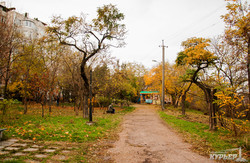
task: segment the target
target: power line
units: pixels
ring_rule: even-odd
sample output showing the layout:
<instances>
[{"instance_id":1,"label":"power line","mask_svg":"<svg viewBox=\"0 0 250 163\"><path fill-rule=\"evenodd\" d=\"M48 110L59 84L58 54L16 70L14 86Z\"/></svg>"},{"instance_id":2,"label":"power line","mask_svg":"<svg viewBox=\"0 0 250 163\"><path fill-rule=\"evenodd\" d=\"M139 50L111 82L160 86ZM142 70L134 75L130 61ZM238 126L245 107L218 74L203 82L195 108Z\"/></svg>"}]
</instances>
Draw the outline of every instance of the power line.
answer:
<instances>
[{"instance_id":1,"label":"power line","mask_svg":"<svg viewBox=\"0 0 250 163\"><path fill-rule=\"evenodd\" d=\"M214 27L220 23L220 21L218 21L214 23L204 27L205 28L199 28L199 30L195 30L192 32L183 33L183 34L171 39L171 41L176 40L178 40L182 38L191 37L195 35L197 35L209 30L210 29L213 27Z\"/></svg>"},{"instance_id":2,"label":"power line","mask_svg":"<svg viewBox=\"0 0 250 163\"><path fill-rule=\"evenodd\" d=\"M195 27L196 27L200 24L205 21L209 21L207 20L209 19L211 23L211 20L214 20L213 16L224 7L224 4L220 6L206 15L195 21L184 27L179 29L178 31L173 34L167 36L167 38L170 38L167 40L172 40L177 38L175 37L183 36L183 33L184 35L186 31L190 31L190 29L195 29Z\"/></svg>"}]
</instances>

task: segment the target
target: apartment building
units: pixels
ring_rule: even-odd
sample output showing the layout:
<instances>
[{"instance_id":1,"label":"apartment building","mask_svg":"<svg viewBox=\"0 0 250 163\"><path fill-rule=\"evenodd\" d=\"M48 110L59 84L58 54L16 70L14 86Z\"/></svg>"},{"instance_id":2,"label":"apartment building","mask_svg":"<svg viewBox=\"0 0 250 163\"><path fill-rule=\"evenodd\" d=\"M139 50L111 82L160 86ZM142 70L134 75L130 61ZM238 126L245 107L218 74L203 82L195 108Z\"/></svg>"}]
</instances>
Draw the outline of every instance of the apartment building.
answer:
<instances>
[{"instance_id":1,"label":"apartment building","mask_svg":"<svg viewBox=\"0 0 250 163\"><path fill-rule=\"evenodd\" d=\"M12 7L11 8L7 7L5 2L4 1L0 1L0 25L4 26L4 24L9 24L7 25L15 27L17 31L21 33L27 39L35 39L40 38L45 35L46 31L46 24L38 19L39 18L30 18L28 13L20 13L16 11L16 8ZM2 98L3 90L5 73L5 69L0 69L0 101ZM3 55L5 54L0 54Z\"/></svg>"},{"instance_id":2,"label":"apartment building","mask_svg":"<svg viewBox=\"0 0 250 163\"><path fill-rule=\"evenodd\" d=\"M39 38L45 35L45 33L46 23L45 23L41 21L37 18L30 18L28 13L21 13L17 12L15 8L10 8L6 7L6 3L3 1L4 2L0 2L0 21L3 22L7 21L10 23L11 23L17 27L19 32L23 34L26 37L31 39L38 38Z\"/></svg>"}]
</instances>

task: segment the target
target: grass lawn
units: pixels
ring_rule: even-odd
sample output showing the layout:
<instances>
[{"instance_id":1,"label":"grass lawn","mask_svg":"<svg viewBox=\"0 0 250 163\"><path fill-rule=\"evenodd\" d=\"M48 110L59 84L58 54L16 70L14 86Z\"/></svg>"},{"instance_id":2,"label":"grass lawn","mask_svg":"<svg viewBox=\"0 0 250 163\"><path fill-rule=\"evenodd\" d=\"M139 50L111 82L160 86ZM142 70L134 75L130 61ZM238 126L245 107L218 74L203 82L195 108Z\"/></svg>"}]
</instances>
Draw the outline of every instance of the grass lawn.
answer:
<instances>
[{"instance_id":1,"label":"grass lawn","mask_svg":"<svg viewBox=\"0 0 250 163\"><path fill-rule=\"evenodd\" d=\"M164 111L159 111L160 117L168 124L182 134L185 140L190 143L193 144L194 150L204 155L209 155L210 152L215 151L215 152L223 150L235 148L242 147L243 151L243 157L247 158L249 154L249 146L248 141L250 136L249 133L236 137L232 136L231 132L219 129L218 131L210 131L208 123L208 116L205 116L197 112L190 110L187 111L187 116L181 116L180 110L173 110L168 108Z\"/></svg>"},{"instance_id":2,"label":"grass lawn","mask_svg":"<svg viewBox=\"0 0 250 163\"><path fill-rule=\"evenodd\" d=\"M39 141L64 142L79 143L79 151L78 151L81 155L76 155L75 159L79 161L80 160L87 160L86 156L87 157L89 149L94 143L99 142L105 139L112 137L120 123L123 115L134 110L134 107L116 108L116 114L103 114L104 110L98 109L96 108L93 114L94 125L87 125L88 119L81 118L83 113L79 112L80 116L76 116L72 106L57 107L55 105L52 109L52 113L49 113L47 108L45 111L45 117L41 118L41 107L38 105L31 105L26 115L22 114L22 111L18 110L8 110L7 115L4 116L4 121L0 124L0 128L4 128L8 129L4 133L4 139L13 138L19 138L25 140ZM0 119L2 119L2 113Z\"/></svg>"}]
</instances>

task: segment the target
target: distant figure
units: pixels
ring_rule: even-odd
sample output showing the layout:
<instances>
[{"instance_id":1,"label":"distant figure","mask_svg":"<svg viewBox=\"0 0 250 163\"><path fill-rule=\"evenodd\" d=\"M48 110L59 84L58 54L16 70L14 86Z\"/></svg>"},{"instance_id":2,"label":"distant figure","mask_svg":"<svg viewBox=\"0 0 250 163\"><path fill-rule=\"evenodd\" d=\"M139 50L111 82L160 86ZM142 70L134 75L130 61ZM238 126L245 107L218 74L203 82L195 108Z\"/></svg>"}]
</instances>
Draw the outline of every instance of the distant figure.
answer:
<instances>
[{"instance_id":1,"label":"distant figure","mask_svg":"<svg viewBox=\"0 0 250 163\"><path fill-rule=\"evenodd\" d=\"M115 109L113 107L113 103L111 103L108 108L107 113L111 113L114 114L115 113Z\"/></svg>"}]
</instances>

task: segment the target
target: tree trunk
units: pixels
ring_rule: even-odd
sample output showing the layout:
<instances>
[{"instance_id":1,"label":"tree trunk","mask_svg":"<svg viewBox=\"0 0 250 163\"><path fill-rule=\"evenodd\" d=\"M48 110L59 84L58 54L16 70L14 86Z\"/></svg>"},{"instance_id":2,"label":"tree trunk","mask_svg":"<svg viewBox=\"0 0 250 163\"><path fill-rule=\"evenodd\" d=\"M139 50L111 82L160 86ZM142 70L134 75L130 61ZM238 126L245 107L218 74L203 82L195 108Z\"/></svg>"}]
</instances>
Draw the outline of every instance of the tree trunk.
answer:
<instances>
[{"instance_id":1,"label":"tree trunk","mask_svg":"<svg viewBox=\"0 0 250 163\"><path fill-rule=\"evenodd\" d=\"M27 81L25 81L25 85L24 90L25 91L24 94L24 106L25 106L24 110L24 114L26 114L28 109L27 104Z\"/></svg>"},{"instance_id":2,"label":"tree trunk","mask_svg":"<svg viewBox=\"0 0 250 163\"><path fill-rule=\"evenodd\" d=\"M85 94L83 100L83 118L88 118L88 95Z\"/></svg>"},{"instance_id":3,"label":"tree trunk","mask_svg":"<svg viewBox=\"0 0 250 163\"><path fill-rule=\"evenodd\" d=\"M207 95L208 93L207 99L209 110L209 126L210 130L217 130L217 120L216 115L217 109L217 105L212 102L215 100L216 100L216 96L213 95L216 93L216 89L213 89L207 88Z\"/></svg>"},{"instance_id":4,"label":"tree trunk","mask_svg":"<svg viewBox=\"0 0 250 163\"><path fill-rule=\"evenodd\" d=\"M214 125L213 114L213 99L212 92L210 88L206 88L205 90L207 105L208 103L209 117L209 129L212 130L214 129Z\"/></svg>"},{"instance_id":5,"label":"tree trunk","mask_svg":"<svg viewBox=\"0 0 250 163\"><path fill-rule=\"evenodd\" d=\"M176 101L174 106L176 109L179 105L180 95L177 96L176 94Z\"/></svg>"},{"instance_id":6,"label":"tree trunk","mask_svg":"<svg viewBox=\"0 0 250 163\"><path fill-rule=\"evenodd\" d=\"M182 115L185 115L185 111L186 109L185 105L186 97L186 92L184 92L184 94L182 96L182 102L181 100L182 104L181 102L182 110Z\"/></svg>"},{"instance_id":7,"label":"tree trunk","mask_svg":"<svg viewBox=\"0 0 250 163\"><path fill-rule=\"evenodd\" d=\"M24 114L27 114L28 109L27 102L27 97L25 97L24 100Z\"/></svg>"},{"instance_id":8,"label":"tree trunk","mask_svg":"<svg viewBox=\"0 0 250 163\"><path fill-rule=\"evenodd\" d=\"M80 68L81 72L81 76L84 82L84 96L83 111L83 118L87 118L88 116L88 99L89 87L89 83L85 70L86 61L84 57L83 60L82 60Z\"/></svg>"},{"instance_id":9,"label":"tree trunk","mask_svg":"<svg viewBox=\"0 0 250 163\"><path fill-rule=\"evenodd\" d=\"M86 62L83 58L81 65L80 70L81 68L81 76L84 82L84 87L87 93L88 91L89 93L89 83L85 70L85 66Z\"/></svg>"},{"instance_id":10,"label":"tree trunk","mask_svg":"<svg viewBox=\"0 0 250 163\"><path fill-rule=\"evenodd\" d=\"M52 111L52 107L51 109L52 104L52 100L53 102L52 97L52 95L50 91L49 100L49 113L53 112Z\"/></svg>"},{"instance_id":11,"label":"tree trunk","mask_svg":"<svg viewBox=\"0 0 250 163\"><path fill-rule=\"evenodd\" d=\"M171 94L172 100L172 105L175 107L176 100L176 96L173 94Z\"/></svg>"},{"instance_id":12,"label":"tree trunk","mask_svg":"<svg viewBox=\"0 0 250 163\"><path fill-rule=\"evenodd\" d=\"M26 114L28 110L27 101L28 95L27 91L28 93L27 83L28 85L29 73L30 69L28 67L25 75L25 79L24 94L24 106L25 104L24 114Z\"/></svg>"},{"instance_id":13,"label":"tree trunk","mask_svg":"<svg viewBox=\"0 0 250 163\"><path fill-rule=\"evenodd\" d=\"M191 82L187 89L183 92L183 94L181 98L182 100L181 101L182 111L182 115L185 115L186 105L185 107L186 98L186 94L189 90L192 84L192 82Z\"/></svg>"},{"instance_id":14,"label":"tree trunk","mask_svg":"<svg viewBox=\"0 0 250 163\"><path fill-rule=\"evenodd\" d=\"M42 105L42 117L44 117L44 104L40 104Z\"/></svg>"},{"instance_id":15,"label":"tree trunk","mask_svg":"<svg viewBox=\"0 0 250 163\"><path fill-rule=\"evenodd\" d=\"M6 74L4 82L5 80L4 91L3 97L6 99L8 99L7 94L8 84L10 77L10 73L11 59L12 49L10 49L8 57L8 59L6 67Z\"/></svg>"},{"instance_id":16,"label":"tree trunk","mask_svg":"<svg viewBox=\"0 0 250 163\"><path fill-rule=\"evenodd\" d=\"M4 89L3 98L6 99L8 99L7 95L7 91L9 79L9 77L8 78L7 76L9 76L8 73L7 71L6 74L6 78L5 78L4 82L5 80Z\"/></svg>"},{"instance_id":17,"label":"tree trunk","mask_svg":"<svg viewBox=\"0 0 250 163\"><path fill-rule=\"evenodd\" d=\"M212 90L212 95L211 95L213 100L212 101L213 108L211 109L213 109L212 112L213 128L213 130L217 130L218 129L217 125L217 121L216 114L218 110L218 107L216 103L213 103L214 100L217 100L217 96L216 98L215 93L218 91L215 89Z\"/></svg>"},{"instance_id":18,"label":"tree trunk","mask_svg":"<svg viewBox=\"0 0 250 163\"><path fill-rule=\"evenodd\" d=\"M45 108L44 107L46 106L46 100L47 100L45 94L44 97L41 99L41 105L42 105L42 117L44 117L45 114ZM46 94L46 93L45 93Z\"/></svg>"},{"instance_id":19,"label":"tree trunk","mask_svg":"<svg viewBox=\"0 0 250 163\"><path fill-rule=\"evenodd\" d=\"M3 104L2 113L2 118L1 122L4 122L4 117L6 113L6 106L7 108L6 104Z\"/></svg>"},{"instance_id":20,"label":"tree trunk","mask_svg":"<svg viewBox=\"0 0 250 163\"><path fill-rule=\"evenodd\" d=\"M75 115L78 116L79 114L79 108L77 104L79 99L80 98L75 98L74 105Z\"/></svg>"},{"instance_id":21,"label":"tree trunk","mask_svg":"<svg viewBox=\"0 0 250 163\"><path fill-rule=\"evenodd\" d=\"M83 95L80 95L79 98L78 106L79 110L81 110L83 113L83 118L84 116L84 110L83 112L84 108L84 99Z\"/></svg>"},{"instance_id":22,"label":"tree trunk","mask_svg":"<svg viewBox=\"0 0 250 163\"><path fill-rule=\"evenodd\" d=\"M60 91L57 96L57 106L59 106L60 100Z\"/></svg>"},{"instance_id":23,"label":"tree trunk","mask_svg":"<svg viewBox=\"0 0 250 163\"><path fill-rule=\"evenodd\" d=\"M174 105L174 108L177 108L179 103L177 99Z\"/></svg>"},{"instance_id":24,"label":"tree trunk","mask_svg":"<svg viewBox=\"0 0 250 163\"><path fill-rule=\"evenodd\" d=\"M247 62L247 66L248 80L248 102L247 106L248 110L247 115L247 119L250 120L250 36L248 36L248 49Z\"/></svg>"},{"instance_id":25,"label":"tree trunk","mask_svg":"<svg viewBox=\"0 0 250 163\"><path fill-rule=\"evenodd\" d=\"M195 80L194 83L204 91L206 99L207 105L208 103L209 117L209 129L212 130L216 130L217 127L216 124L217 121L215 116L216 112L216 109L214 108L213 101L215 97L214 95L215 91L210 88L209 88L201 83Z\"/></svg>"},{"instance_id":26,"label":"tree trunk","mask_svg":"<svg viewBox=\"0 0 250 163\"><path fill-rule=\"evenodd\" d=\"M25 82L24 92L25 90L24 95L24 107L25 105L24 110L24 114L26 114L28 109L27 104L27 79Z\"/></svg>"}]
</instances>

